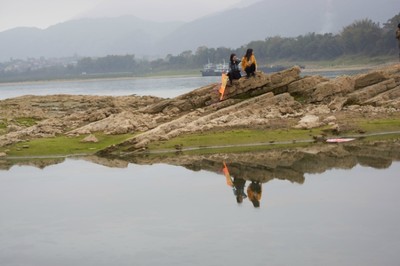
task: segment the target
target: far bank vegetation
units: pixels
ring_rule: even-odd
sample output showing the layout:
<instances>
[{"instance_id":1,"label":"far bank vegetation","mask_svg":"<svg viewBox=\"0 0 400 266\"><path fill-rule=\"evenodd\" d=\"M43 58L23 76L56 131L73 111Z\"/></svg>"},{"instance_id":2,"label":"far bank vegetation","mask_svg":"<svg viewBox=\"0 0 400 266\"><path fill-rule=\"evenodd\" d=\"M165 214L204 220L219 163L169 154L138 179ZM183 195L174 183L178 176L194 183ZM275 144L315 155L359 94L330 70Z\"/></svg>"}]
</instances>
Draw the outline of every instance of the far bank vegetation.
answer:
<instances>
[{"instance_id":1,"label":"far bank vegetation","mask_svg":"<svg viewBox=\"0 0 400 266\"><path fill-rule=\"evenodd\" d=\"M231 52L242 56L248 47L252 47L257 55L257 59L260 65L271 64L271 62L319 62L323 64L327 62L349 63L358 61L364 63L366 58L372 63L384 63L390 58L397 59L397 45L394 32L400 19L400 13L381 25L369 19L358 20L346 27L338 34L328 33L324 34L312 33L295 37L286 37L276 36L268 37L264 40L253 41L238 48L232 49L224 47L210 48L204 46L198 47L196 51L184 51L177 55L168 54L165 58L152 60L138 59L133 54L121 55L112 55L96 58L86 57L78 59L76 64L52 66L33 70L28 68L24 71L5 71L6 67L10 62L0 63L0 82L45 79L68 78L112 77L135 76L181 73L185 74L197 72L207 62L220 62L227 61Z\"/></svg>"}]
</instances>

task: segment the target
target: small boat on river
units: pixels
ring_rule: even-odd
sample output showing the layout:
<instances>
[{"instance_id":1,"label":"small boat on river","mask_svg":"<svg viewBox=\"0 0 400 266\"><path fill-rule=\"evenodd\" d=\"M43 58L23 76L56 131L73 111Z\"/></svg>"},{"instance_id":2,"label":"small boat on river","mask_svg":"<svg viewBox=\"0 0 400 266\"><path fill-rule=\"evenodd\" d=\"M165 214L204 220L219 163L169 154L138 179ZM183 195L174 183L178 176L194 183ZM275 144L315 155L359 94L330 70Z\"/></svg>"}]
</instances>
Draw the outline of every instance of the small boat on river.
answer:
<instances>
[{"instance_id":1,"label":"small boat on river","mask_svg":"<svg viewBox=\"0 0 400 266\"><path fill-rule=\"evenodd\" d=\"M203 66L203 69L201 70L202 76L221 76L223 72L224 73L227 73L229 70L229 65L224 62L224 63L219 64L209 63Z\"/></svg>"}]
</instances>

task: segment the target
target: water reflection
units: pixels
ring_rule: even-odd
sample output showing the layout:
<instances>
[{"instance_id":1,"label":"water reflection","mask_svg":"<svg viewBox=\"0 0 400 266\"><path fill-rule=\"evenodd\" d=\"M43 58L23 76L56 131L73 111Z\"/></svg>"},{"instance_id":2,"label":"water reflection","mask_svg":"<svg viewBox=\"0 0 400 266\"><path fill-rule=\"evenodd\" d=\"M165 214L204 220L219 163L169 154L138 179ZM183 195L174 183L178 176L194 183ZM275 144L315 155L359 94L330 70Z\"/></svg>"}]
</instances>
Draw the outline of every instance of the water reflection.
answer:
<instances>
[{"instance_id":1,"label":"water reflection","mask_svg":"<svg viewBox=\"0 0 400 266\"><path fill-rule=\"evenodd\" d=\"M250 181L264 183L274 179L287 180L291 182L302 184L305 180L304 174L322 173L332 168L345 169L350 169L358 165L381 169L386 169L395 161L400 160L400 139L381 141L355 141L350 143L334 144L315 143L311 145L288 148L269 148L265 150L235 153L197 154L187 154L183 152L174 155L158 154L144 154L132 156L108 158L95 156L80 157L80 159L113 168L126 168L131 163L142 165L149 165L160 163L184 167L194 171L205 170L221 174L221 163L225 162L229 167L229 172L232 176L241 178ZM8 159L3 157L0 161L0 170L8 170L14 165L28 165L37 167L42 169L50 165L62 163L65 158Z\"/></svg>"},{"instance_id":2,"label":"water reflection","mask_svg":"<svg viewBox=\"0 0 400 266\"><path fill-rule=\"evenodd\" d=\"M229 171L227 164L223 161L223 172L226 178L227 185L233 188L233 194L235 195L237 203L241 204L246 197L252 202L254 207L256 208L260 207L260 203L262 192L262 183L257 180L250 180L250 183L247 188L247 196L245 193L246 180L239 176L232 176Z\"/></svg>"},{"instance_id":3,"label":"water reflection","mask_svg":"<svg viewBox=\"0 0 400 266\"><path fill-rule=\"evenodd\" d=\"M245 201L250 201L255 208L259 208L261 204L262 191L263 184L275 179L288 181L294 183L301 184L305 183L305 174L311 174L322 173L330 169L351 169L357 165L366 166L378 169L384 169L390 167L391 163L400 159L400 140L390 140L388 141L359 141L342 144L315 144L304 147L299 147L279 149L272 149L254 152L228 153L193 155L183 153L172 155L154 155L146 154L132 157L114 158L106 158L94 156L88 156L80 158L81 159L112 168L127 168L130 163L141 165L149 165L160 163L184 167L193 171L203 170L225 175L226 183L232 190L237 203L241 204ZM26 165L35 166L42 169L50 165L63 163L64 158L47 159L0 160L0 169L8 170L14 165Z\"/></svg>"},{"instance_id":4,"label":"water reflection","mask_svg":"<svg viewBox=\"0 0 400 266\"><path fill-rule=\"evenodd\" d=\"M127 158L111 158L85 157L80 160L61 159L29 161L2 160L3 169L16 165L36 164L41 170L30 167L16 167L8 171L0 171L0 194L1 226L0 257L1 265L216 265L221 261L231 265L248 264L249 260L256 265L397 265L399 260L400 236L398 225L400 221L398 188L400 163L391 163L400 159L400 151L398 142L376 142L345 145L318 145L253 152L192 155L186 154L170 157L163 155L146 155ZM252 199L258 201L260 207L254 209ZM329 170L334 168L349 169L355 167L351 171Z\"/></svg>"},{"instance_id":5,"label":"water reflection","mask_svg":"<svg viewBox=\"0 0 400 266\"><path fill-rule=\"evenodd\" d=\"M248 198L244 191L246 182L247 181L240 177L232 177L230 174L228 167L224 161L223 163L224 167L223 168L223 172L226 178L226 182L228 186L233 188L233 192L236 198L237 203L240 204L242 203L244 198Z\"/></svg>"}]
</instances>

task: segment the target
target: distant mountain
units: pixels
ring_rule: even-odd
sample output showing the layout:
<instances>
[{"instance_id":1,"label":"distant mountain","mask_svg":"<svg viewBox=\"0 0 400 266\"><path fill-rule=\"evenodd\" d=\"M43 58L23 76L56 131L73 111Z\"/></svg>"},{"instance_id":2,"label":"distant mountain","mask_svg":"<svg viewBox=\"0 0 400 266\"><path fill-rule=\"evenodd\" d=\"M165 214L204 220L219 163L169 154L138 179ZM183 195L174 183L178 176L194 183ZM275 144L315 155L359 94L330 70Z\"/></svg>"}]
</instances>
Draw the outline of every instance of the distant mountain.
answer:
<instances>
[{"instance_id":1,"label":"distant mountain","mask_svg":"<svg viewBox=\"0 0 400 266\"><path fill-rule=\"evenodd\" d=\"M202 45L209 47L221 47L236 48L254 40L263 40L268 37L274 36L293 37L313 32L318 33L338 33L345 27L357 20L368 18L375 22L385 22L399 13L398 0L369 1L361 0L318 0L304 0L300 1L286 0L264 0L245 7L232 9L205 17L183 25L177 30L160 41L159 49L166 53L178 53L185 50L193 50Z\"/></svg>"},{"instance_id":2,"label":"distant mountain","mask_svg":"<svg viewBox=\"0 0 400 266\"><path fill-rule=\"evenodd\" d=\"M17 28L6 31L0 33L0 61L8 60L12 57L15 58L38 57L42 56L49 57L60 57L71 56L75 54L83 56L102 56L110 54L134 54L139 56L150 55L157 55L155 44L160 40L181 26L183 22L170 22L164 23L152 22L140 19L133 16L125 16L117 18L109 18L87 19L74 20L58 24L43 30L35 28Z\"/></svg>"},{"instance_id":3,"label":"distant mountain","mask_svg":"<svg viewBox=\"0 0 400 266\"><path fill-rule=\"evenodd\" d=\"M206 16L188 23L178 22L166 22L162 23L148 21L131 16L124 16L116 18L99 18L75 20L58 24L43 30L32 28L18 28L6 31L0 33L0 61L5 61L11 58L41 57L64 57L76 54L82 56L103 56L111 54L134 54L138 57L147 56L153 57L158 56L164 57L167 53L178 54L186 50L196 50L199 46L237 48L254 40L263 40L268 37L277 35L289 37L294 37L312 32L319 33L337 33L355 21L367 18L373 21L382 23L399 13L398 0L367 1L363 0L301 0L250 0L246 2L242 2L235 8L231 8L225 11Z\"/></svg>"}]
</instances>

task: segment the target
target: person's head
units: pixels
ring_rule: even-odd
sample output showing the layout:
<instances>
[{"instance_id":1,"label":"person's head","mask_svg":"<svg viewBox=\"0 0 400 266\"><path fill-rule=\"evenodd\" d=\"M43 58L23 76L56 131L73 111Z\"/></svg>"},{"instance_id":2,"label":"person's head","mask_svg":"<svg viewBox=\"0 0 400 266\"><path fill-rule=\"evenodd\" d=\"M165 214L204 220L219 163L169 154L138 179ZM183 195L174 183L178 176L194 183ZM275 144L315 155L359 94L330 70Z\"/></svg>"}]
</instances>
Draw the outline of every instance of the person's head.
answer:
<instances>
[{"instance_id":1,"label":"person's head","mask_svg":"<svg viewBox=\"0 0 400 266\"><path fill-rule=\"evenodd\" d=\"M400 28L400 22L398 25L398 28Z\"/></svg>"},{"instance_id":2,"label":"person's head","mask_svg":"<svg viewBox=\"0 0 400 266\"><path fill-rule=\"evenodd\" d=\"M241 204L243 201L243 195L237 195L236 198L238 204Z\"/></svg>"},{"instance_id":3,"label":"person's head","mask_svg":"<svg viewBox=\"0 0 400 266\"><path fill-rule=\"evenodd\" d=\"M249 60L253 53L253 49L249 48L250 49L247 49L245 57Z\"/></svg>"},{"instance_id":4,"label":"person's head","mask_svg":"<svg viewBox=\"0 0 400 266\"><path fill-rule=\"evenodd\" d=\"M230 62L233 62L236 58L236 54L232 53L230 56Z\"/></svg>"},{"instance_id":5,"label":"person's head","mask_svg":"<svg viewBox=\"0 0 400 266\"><path fill-rule=\"evenodd\" d=\"M255 208L259 208L260 206L260 201L256 199L252 200L253 205Z\"/></svg>"}]
</instances>

